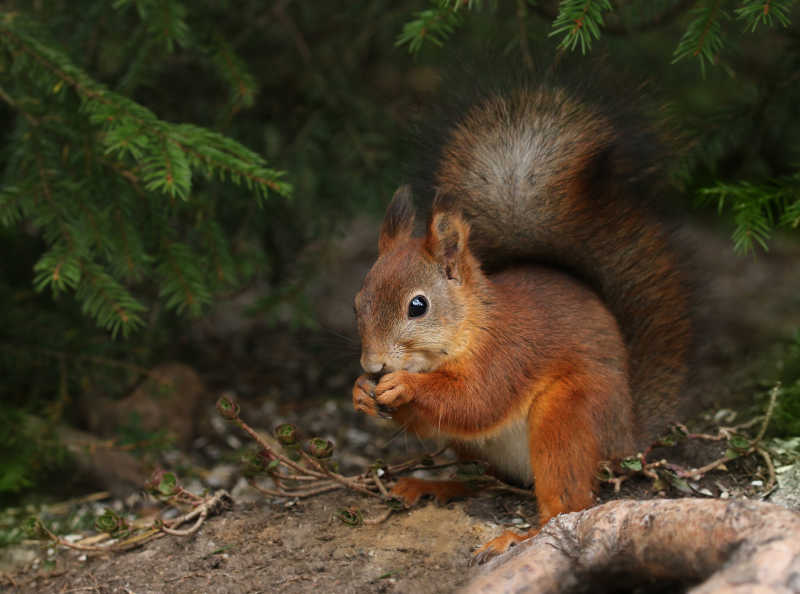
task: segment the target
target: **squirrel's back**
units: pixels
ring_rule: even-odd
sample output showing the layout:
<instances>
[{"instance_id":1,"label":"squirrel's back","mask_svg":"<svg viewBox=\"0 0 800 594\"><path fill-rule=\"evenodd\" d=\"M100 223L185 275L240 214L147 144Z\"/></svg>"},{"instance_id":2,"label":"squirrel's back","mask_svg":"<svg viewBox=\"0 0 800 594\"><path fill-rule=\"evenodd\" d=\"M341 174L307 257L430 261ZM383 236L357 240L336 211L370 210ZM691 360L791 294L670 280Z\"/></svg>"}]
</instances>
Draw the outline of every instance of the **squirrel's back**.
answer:
<instances>
[{"instance_id":1,"label":"squirrel's back","mask_svg":"<svg viewBox=\"0 0 800 594\"><path fill-rule=\"evenodd\" d=\"M630 383L639 435L636 442L643 447L674 419L686 375L691 332L687 286L670 243L669 232L647 207L655 167L647 155L653 154L652 136L613 112L613 107L594 107L582 97L576 98L560 87L546 83L512 92L492 94L480 101L448 130L434 174L435 209L458 208L471 223L470 247L487 270L496 270L514 263L531 261L554 265L567 270L589 284L601 295L621 328L629 353Z\"/></svg>"}]
</instances>

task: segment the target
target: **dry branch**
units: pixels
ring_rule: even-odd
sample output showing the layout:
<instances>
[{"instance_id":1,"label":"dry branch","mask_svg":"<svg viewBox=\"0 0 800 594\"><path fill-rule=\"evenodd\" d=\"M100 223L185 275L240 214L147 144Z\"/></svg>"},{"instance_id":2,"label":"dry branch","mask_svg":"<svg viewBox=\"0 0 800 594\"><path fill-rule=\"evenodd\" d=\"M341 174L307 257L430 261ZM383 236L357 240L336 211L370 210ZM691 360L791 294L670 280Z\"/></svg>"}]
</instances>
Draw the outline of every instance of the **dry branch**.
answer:
<instances>
[{"instance_id":1,"label":"dry branch","mask_svg":"<svg viewBox=\"0 0 800 594\"><path fill-rule=\"evenodd\" d=\"M666 580L688 585L699 584L689 591L695 594L787 593L800 591L800 514L773 504L743 500L687 500L615 501L584 511L557 516L544 527L539 534L491 562L465 589L466 593L551 593L585 591L599 592L624 589L626 579L631 587Z\"/></svg>"}]
</instances>

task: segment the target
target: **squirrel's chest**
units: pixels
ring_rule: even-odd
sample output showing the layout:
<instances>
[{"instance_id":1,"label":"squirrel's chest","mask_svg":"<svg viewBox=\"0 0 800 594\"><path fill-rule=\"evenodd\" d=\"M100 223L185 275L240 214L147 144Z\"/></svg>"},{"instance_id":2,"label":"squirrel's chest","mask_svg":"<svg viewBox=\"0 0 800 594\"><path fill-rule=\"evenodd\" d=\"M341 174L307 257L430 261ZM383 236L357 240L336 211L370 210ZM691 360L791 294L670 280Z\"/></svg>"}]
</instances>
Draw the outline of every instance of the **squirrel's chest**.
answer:
<instances>
[{"instance_id":1,"label":"squirrel's chest","mask_svg":"<svg viewBox=\"0 0 800 594\"><path fill-rule=\"evenodd\" d=\"M525 485L530 485L533 481L533 475L531 470L528 426L526 420L523 418L509 424L498 432L487 436L483 436L472 439L458 439L458 444L463 451L487 462L497 474Z\"/></svg>"}]
</instances>

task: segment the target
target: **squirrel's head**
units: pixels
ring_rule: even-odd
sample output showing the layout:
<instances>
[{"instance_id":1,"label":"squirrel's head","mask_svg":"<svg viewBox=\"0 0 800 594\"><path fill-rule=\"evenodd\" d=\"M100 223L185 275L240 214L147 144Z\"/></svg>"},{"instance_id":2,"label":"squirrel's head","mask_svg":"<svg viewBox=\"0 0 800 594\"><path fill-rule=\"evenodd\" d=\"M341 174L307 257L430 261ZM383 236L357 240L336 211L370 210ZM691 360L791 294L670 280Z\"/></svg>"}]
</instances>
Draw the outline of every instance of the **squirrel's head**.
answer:
<instances>
[{"instance_id":1,"label":"squirrel's head","mask_svg":"<svg viewBox=\"0 0 800 594\"><path fill-rule=\"evenodd\" d=\"M485 281L478 263L468 249L469 226L459 213L434 211L425 237L413 237L415 212L409 186L402 186L395 194L387 210L380 233L378 257L355 298L355 311L362 343L361 364L366 373L381 374L402 369L413 372L430 371L467 347L469 327L465 323L478 298L476 288Z\"/></svg>"}]
</instances>

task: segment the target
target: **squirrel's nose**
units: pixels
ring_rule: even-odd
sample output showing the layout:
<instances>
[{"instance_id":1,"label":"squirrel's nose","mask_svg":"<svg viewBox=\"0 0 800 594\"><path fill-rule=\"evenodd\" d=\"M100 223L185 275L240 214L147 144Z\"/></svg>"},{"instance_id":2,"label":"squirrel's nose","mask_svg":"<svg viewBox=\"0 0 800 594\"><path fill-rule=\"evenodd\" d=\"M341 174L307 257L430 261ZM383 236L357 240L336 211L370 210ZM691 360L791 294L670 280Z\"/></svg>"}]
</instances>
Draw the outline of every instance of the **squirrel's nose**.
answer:
<instances>
[{"instance_id":1,"label":"squirrel's nose","mask_svg":"<svg viewBox=\"0 0 800 594\"><path fill-rule=\"evenodd\" d=\"M363 353L360 362L364 371L369 374L379 374L383 372L385 368L385 362L379 357Z\"/></svg>"}]
</instances>

